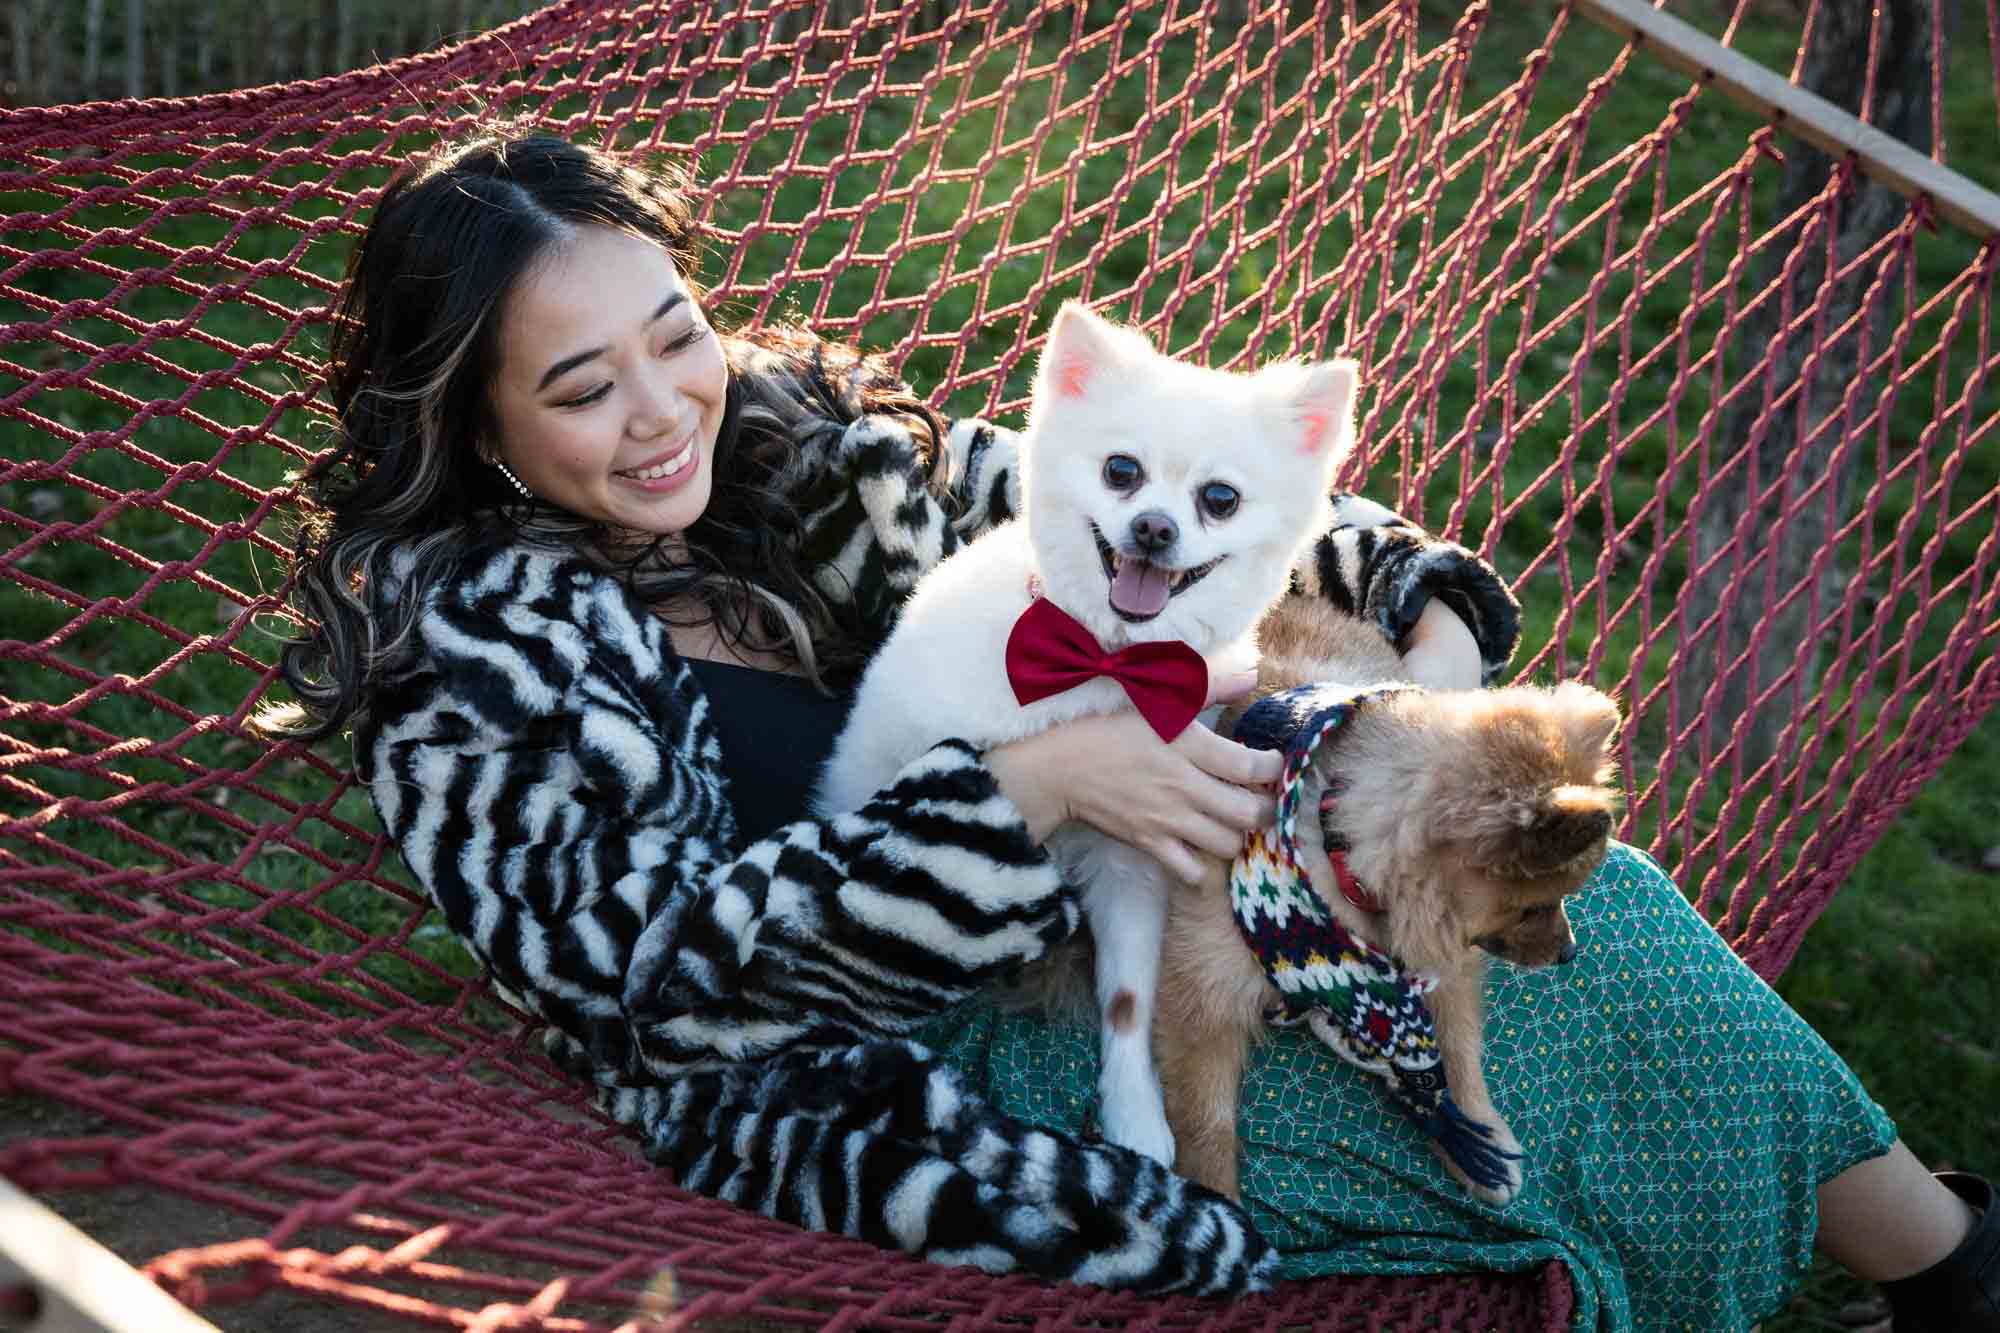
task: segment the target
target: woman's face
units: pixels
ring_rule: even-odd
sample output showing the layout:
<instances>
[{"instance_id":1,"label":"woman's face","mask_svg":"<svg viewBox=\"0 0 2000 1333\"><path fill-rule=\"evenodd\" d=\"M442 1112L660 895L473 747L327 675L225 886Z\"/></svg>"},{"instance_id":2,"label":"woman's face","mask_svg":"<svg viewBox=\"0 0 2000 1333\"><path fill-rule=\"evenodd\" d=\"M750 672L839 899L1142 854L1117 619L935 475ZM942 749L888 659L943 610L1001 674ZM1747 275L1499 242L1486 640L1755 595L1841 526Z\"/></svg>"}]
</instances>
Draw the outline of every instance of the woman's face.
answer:
<instances>
[{"instance_id":1,"label":"woman's face","mask_svg":"<svg viewBox=\"0 0 2000 1333\"><path fill-rule=\"evenodd\" d=\"M725 403L726 371L721 346L670 257L650 240L606 228L585 225L523 276L501 316L498 368L491 393L499 435L490 448L537 497L634 534L663 535L683 532L701 516L711 494L713 457Z\"/></svg>"}]
</instances>

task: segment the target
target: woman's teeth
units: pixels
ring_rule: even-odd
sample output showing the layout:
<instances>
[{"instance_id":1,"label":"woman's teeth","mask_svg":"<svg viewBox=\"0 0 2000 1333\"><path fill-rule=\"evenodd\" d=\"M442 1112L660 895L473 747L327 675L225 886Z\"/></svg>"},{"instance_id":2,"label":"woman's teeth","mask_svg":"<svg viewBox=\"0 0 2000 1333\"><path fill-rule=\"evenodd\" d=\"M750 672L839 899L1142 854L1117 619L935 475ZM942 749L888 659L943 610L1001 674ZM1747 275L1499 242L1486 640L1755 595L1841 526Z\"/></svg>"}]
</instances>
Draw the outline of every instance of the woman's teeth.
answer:
<instances>
[{"instance_id":1,"label":"woman's teeth","mask_svg":"<svg viewBox=\"0 0 2000 1333\"><path fill-rule=\"evenodd\" d=\"M617 475L641 481L659 480L673 473L685 464L692 450L694 441L690 439L684 447L671 456L657 463L641 469L619 472Z\"/></svg>"}]
</instances>

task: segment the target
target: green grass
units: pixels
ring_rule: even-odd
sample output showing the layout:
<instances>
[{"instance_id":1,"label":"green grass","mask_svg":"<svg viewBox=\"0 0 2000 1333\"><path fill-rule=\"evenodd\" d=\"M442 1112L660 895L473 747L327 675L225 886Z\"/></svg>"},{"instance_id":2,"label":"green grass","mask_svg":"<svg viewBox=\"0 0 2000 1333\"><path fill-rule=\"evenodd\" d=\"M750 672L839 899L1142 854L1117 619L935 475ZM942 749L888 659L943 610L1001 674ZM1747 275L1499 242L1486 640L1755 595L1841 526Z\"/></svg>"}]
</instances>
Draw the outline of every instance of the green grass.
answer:
<instances>
[{"instance_id":1,"label":"green grass","mask_svg":"<svg viewBox=\"0 0 2000 1333\"><path fill-rule=\"evenodd\" d=\"M1954 1167L2000 1177L2000 979L2000 872L1981 868L1983 859L2000 849L2000 713L1986 719L1855 870L1814 926L1776 988L1855 1070L1870 1093L1892 1115L1912 1152L1935 1168ZM1845 1302L1869 1298L1869 1290L1823 1260L1787 1315L1765 1325L1773 1333L1835 1328L1831 1315Z\"/></svg>"},{"instance_id":2,"label":"green grass","mask_svg":"<svg viewBox=\"0 0 2000 1333\"><path fill-rule=\"evenodd\" d=\"M1224 313L1213 359L1282 352L1332 318L1353 349L1384 358L1399 335L1367 290L1343 308L1326 280L1357 239L1340 216L1300 254L1252 238L1256 220L1283 212L1300 186L1284 172L1249 172L1238 153L1263 128L1292 129L1312 108L1190 97L1169 125L1108 153L1082 154L1081 127L1056 112L1103 86L1106 126L1137 122L1150 98L1173 99L1193 64L1185 44L1172 48L1154 83L1134 60L1158 25L1140 14L1119 38L1076 56L1059 86L954 120L940 109L992 93L1014 63L1012 47L936 84L928 101L877 97L860 116L859 149L911 145L892 166L766 179L796 153L806 165L846 149L847 121L810 114L811 95L666 118L664 141L701 146L703 171L737 186L717 200L716 222L744 234L738 269L713 253L704 277L728 285L726 311L798 312L902 355L911 381L928 388L959 366L954 410L1017 409L1033 363L1023 347L1069 290L1114 296L1176 348ZM297 408L229 443L226 482L201 472L229 431L260 427L274 400L310 375L317 331L294 340L258 299L296 308L322 299L314 287L268 275L152 349L164 363L194 371L229 366L243 347L253 363L238 383L206 388L141 426L126 447L82 451L64 476L0 480L0 509L69 527L31 553L4 557L0 618L10 641L39 646L45 665L0 657L0 700L61 706L68 721L8 723L15 741L89 756L106 736L153 738L155 753L7 769L48 797L104 801L137 782L184 785L191 769L233 770L259 752L232 733L274 652L270 623L244 616L280 579L276 546L229 540L209 554L197 528L117 496L160 496L218 523L255 518L258 502L311 448L314 424ZM1853 1065L1922 1157L2000 1172L1999 914L1982 856L2000 841L2000 717L1988 718L1855 871L1811 933L1780 989ZM117 871L181 872L162 892L172 907L257 908L262 923L313 950L347 954L403 933L408 955L373 955L360 970L428 1001L446 997L472 967L435 918L391 891L407 883L391 860L372 883L330 874L312 858L353 854L349 829L372 830L366 799L297 758L259 773L266 795L190 792L52 826L66 852L8 843L0 855L83 868L94 885L67 906L132 917ZM1378 424L1389 452L1368 487L1480 542L1495 518L1483 485L1456 514L1456 458L1497 422L1504 380L1530 402L1560 378L1556 357L1585 356L1578 400L1588 412L1616 389L1629 424L1668 401L1661 375L1570 329L1511 367L1518 305L1498 320L1487 356L1451 355L1436 368L1433 421L1399 398ZM322 278L338 274L345 236L303 237L297 226L332 204L288 205L269 189L227 201L263 213L231 240L231 218L186 214L98 249L96 259L123 271L166 263L146 239L192 254L182 275L203 286L241 276L243 265L294 254ZM137 403L171 403L189 391L185 376L128 359L30 402L49 430L0 422L4 461L52 460L73 452L60 433L119 431ZM1655 480L1708 404L1699 384L1658 427L1623 440L1616 466L1596 470L1604 434L1590 436L1572 482L1608 487L1615 528L1645 554ZM986 253L1057 229L1065 171L1096 192L1126 183L1117 225L1145 216L1169 189L1205 177L1218 150L1213 207L1199 190L1164 205L1157 263L1142 238L1085 236L1056 249L1049 281L1040 255L979 272ZM1640 54L1592 119L1584 168L1649 135L1688 83ZM1700 98L1661 169L1670 198L1713 178L1741 154L1752 121L1713 97ZM1499 5L1477 50L1461 107L1475 107L1510 85L1550 22L1543 5ZM1530 284L1538 323L1570 305L1636 233L1578 227ZM1535 125L1553 124L1619 56L1617 40L1573 20L1533 101ZM1951 142L1976 145L1993 125L1983 34L1968 24L1943 106ZM1302 178L1380 207L1387 185L1359 171L1361 112L1350 108L1302 163ZM1555 578L1527 579L1527 655L1559 638L1574 671L1603 617L1589 606L1565 606ZM1407 275L1429 219L1446 236L1479 183L1463 170L1438 181L1395 226L1381 273ZM1558 485L1501 528L1493 558L1510 575L1538 560L1565 499ZM1566 405L1523 427L1503 474L1509 497L1557 460L1572 430ZM1684 269L1636 304L1634 358L1675 337L1686 309ZM369 998L355 985L291 977L254 1002L346 1012ZM794 260L791 237L756 226L768 193L779 218L816 208L859 210L854 224L813 231ZM1657 679L1668 641L1647 658L1629 620L1608 632L1603 680L1628 660L1642 685ZM70 268L41 268L23 284L54 303L103 295L107 279ZM258 944L240 923L145 945L206 959ZM185 317L191 299L149 280L119 302L122 316L151 322ZM1778 1331L1825 1327L1846 1287L1818 1276ZM1587 578L1610 535L1594 501L1561 556ZM1942 282L1970 260L1970 242L1947 234L1922 240L1922 277ZM1791 37L1766 15L1737 44L1776 69L1789 68ZM984 216L954 236L960 213L1006 199L1032 174L1050 174L1008 224ZM83 353L51 342L0 351L31 372L83 366ZM2000 453L1989 439L1967 459L1959 494L2000 487ZM1905 392L1888 430L1900 447L1922 432L1929 397ZM146 672L181 650L187 660L141 688L85 694L87 681ZM108 348L130 340L130 329L96 316L69 322L66 333ZM738 149L716 137L775 114L805 119ZM1942 571L1966 568L1983 533L1940 535ZM880 294L922 299L861 324L842 314ZM1662 231L1653 273L1704 221L1698 212ZM1637 587L1637 560L1611 570L1603 594L1613 606ZM87 227L135 227L141 211L106 206L79 219ZM32 813L42 796L0 785L0 819ZM899 264L860 262L822 276L844 253L873 254L913 241ZM29 590L23 576L82 593L90 615ZM2000 158L1959 150L1952 161L2000 185ZM1664 618L1685 571L1671 552L1656 592ZM1474 312L1451 311L1416 340L1458 337ZM1633 285L1627 269L1607 282L1600 310L1615 313ZM1917 636L1930 654L1953 619L1947 604ZM1389 109L1376 156L1422 105ZM987 161L994 135L1036 151ZM798 276L776 294L758 280L790 263ZM67 246L44 233L6 237L16 247ZM0 200L0 212L50 207L48 198ZM1296 49L1276 57L1277 85L1302 62ZM1707 819L1730 793L1710 789L1697 805ZM1891 487L1889 513L1908 508L1912 487ZM890 76L909 83L928 72L905 61ZM1661 743L1657 727L1640 736L1641 761ZM312 169L285 168L275 182L311 181ZM1705 339L1718 319L1703 311L1692 324ZM958 340L975 307L994 313ZM1908 611L1886 588L1881 615ZM1686 497L1668 495L1660 509L1677 518ZM1429 10L1441 31L1460 8ZM1056 31L1032 55L1052 59ZM0 303L0 323L26 313Z\"/></svg>"}]
</instances>

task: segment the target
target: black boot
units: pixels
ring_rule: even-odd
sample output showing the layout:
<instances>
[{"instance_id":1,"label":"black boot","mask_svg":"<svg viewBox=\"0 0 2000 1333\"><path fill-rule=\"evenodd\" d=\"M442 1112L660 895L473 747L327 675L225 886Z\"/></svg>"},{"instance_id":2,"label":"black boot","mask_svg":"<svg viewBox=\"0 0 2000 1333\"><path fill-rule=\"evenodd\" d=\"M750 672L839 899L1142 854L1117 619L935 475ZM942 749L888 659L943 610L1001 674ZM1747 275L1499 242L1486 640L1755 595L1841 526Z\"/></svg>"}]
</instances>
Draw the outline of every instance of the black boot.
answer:
<instances>
[{"instance_id":1,"label":"black boot","mask_svg":"<svg viewBox=\"0 0 2000 1333\"><path fill-rule=\"evenodd\" d=\"M1894 1333L2000 1333L2000 1211L1995 1208L1995 1188L1984 1179L1962 1172L1939 1172L1936 1178L1981 1214L1964 1240L1949 1256L1917 1274L1881 1285L1892 1311Z\"/></svg>"}]
</instances>

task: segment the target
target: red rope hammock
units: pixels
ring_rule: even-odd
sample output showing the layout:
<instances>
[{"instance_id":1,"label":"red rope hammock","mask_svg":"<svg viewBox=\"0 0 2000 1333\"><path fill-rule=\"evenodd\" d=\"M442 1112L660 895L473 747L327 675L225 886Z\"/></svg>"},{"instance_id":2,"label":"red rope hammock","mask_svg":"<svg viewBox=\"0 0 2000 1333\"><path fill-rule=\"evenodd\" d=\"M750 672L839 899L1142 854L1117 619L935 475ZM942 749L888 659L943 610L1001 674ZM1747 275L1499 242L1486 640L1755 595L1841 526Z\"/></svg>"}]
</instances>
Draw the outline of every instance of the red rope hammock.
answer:
<instances>
[{"instance_id":1,"label":"red rope hammock","mask_svg":"<svg viewBox=\"0 0 2000 1333\"><path fill-rule=\"evenodd\" d=\"M225 1209L243 1240L159 1256L147 1271L196 1305L273 1291L468 1328L637 1328L635 1311L758 1316L786 1326L1565 1327L1571 1296L1563 1271L1303 1283L1225 1308L986 1278L783 1226L681 1193L589 1111L451 948L383 843L341 754L263 747L242 726L274 678L262 618L279 604L285 474L316 450L315 348L339 267L390 166L437 135L499 112L695 156L716 235L704 268L725 319L791 316L891 352L941 407L1008 417L1021 409L1035 342L1059 300L1076 294L1147 326L1171 350L1222 363L1344 347L1365 364L1361 455L1346 481L1484 552L1518 581L1531 618L1522 674L1585 674L1622 700L1628 838L1655 853L1749 962L1771 977L1860 855L2000 696L2000 501L1993 492L1995 243L1938 225L1920 203L1851 254L1835 244L1860 182L1850 166L1781 217L1779 142L1768 130L1561 11L1533 50L1499 51L1485 3L1442 27L1410 0L1331 13L1259 0L1169 0L1112 7L762 0L731 8L654 0L570 0L449 49L334 78L201 98L0 111L0 957L0 1095L60 1102L104 1131L0 1140L0 1173L37 1192L122 1185ZM1726 172L1693 180L1675 148L1719 131L1743 146ZM1553 60L1598 61L1581 104L1552 107L1541 83ZM1608 105L1650 106L1658 127L1621 140L1600 123ZM1830 411L1814 404L1823 366L1842 368Z\"/></svg>"}]
</instances>

